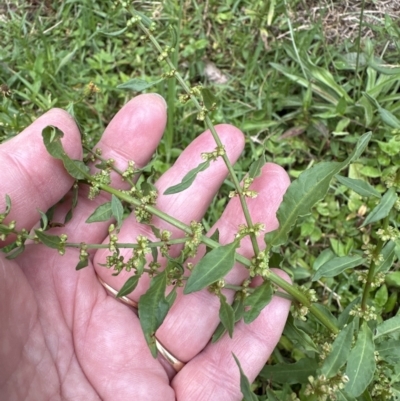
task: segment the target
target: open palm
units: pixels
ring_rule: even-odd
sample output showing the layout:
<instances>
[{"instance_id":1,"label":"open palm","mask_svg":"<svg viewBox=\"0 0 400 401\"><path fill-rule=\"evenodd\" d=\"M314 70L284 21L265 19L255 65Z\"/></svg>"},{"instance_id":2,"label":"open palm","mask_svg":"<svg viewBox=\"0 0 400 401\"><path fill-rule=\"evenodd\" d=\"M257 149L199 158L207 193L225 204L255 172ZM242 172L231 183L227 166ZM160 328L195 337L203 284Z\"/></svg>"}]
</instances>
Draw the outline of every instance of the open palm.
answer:
<instances>
[{"instance_id":1,"label":"open palm","mask_svg":"<svg viewBox=\"0 0 400 401\"><path fill-rule=\"evenodd\" d=\"M187 365L178 373L160 356L156 360L151 356L135 312L105 292L95 273L114 288L119 289L130 275L126 271L115 277L101 265L108 253L104 249L91 253L90 266L77 272L75 267L79 257L78 251L69 248L62 257L56 251L37 244L28 244L24 252L14 260L7 260L0 252L0 400L149 400L240 400L239 372L231 353L236 355L250 380L254 379L272 352L282 332L289 308L289 301L275 297L254 322L248 325L238 322L232 339L226 336L213 345L209 342L218 322L219 299L206 290L183 296L181 292L157 334L157 338L174 355ZM48 125L54 125L64 132L63 145L70 157L77 159L82 155L78 128L72 118L62 110L54 109L39 118L20 135L0 146L0 163L3 173L0 183L0 211L5 210L5 194L12 199L12 210L6 221L17 220L17 229L30 229L39 223L38 209L44 211L61 199L53 219L62 223L70 206L69 191L73 183L60 162L48 155L42 143L41 130ZM123 170L132 159L139 168L148 162L160 141L166 122L166 103L156 94L135 97L114 117L97 146L105 158L114 158L116 166ZM199 175L193 185L185 191L174 195L161 195L167 187L179 182L186 173L201 162L201 153L212 151L216 146L210 133L204 132L185 149L175 164L155 183L160 193L156 207L186 223L201 219L227 174L226 166L220 159ZM251 187L260 195L248 202L253 221L265 223L268 231L277 228L275 213L289 182L284 170L273 164L267 164ZM56 234L67 233L69 242L107 243L109 222L84 223L95 207L107 201L107 195L101 195L93 201L87 200L86 189L81 189L73 218L65 227L53 227L50 232ZM235 197L229 204L211 232L218 226L222 243L231 242L239 224L244 222L239 203ZM232 164L239 157L244 145L243 135L237 128L221 124L217 129ZM138 235L154 236L149 227L137 223L133 215L125 220L118 236L120 242L133 242ZM227 282L239 284L247 277L247 270L237 264L226 278ZM129 297L136 301L148 289L149 279L143 276L136 289ZM172 232L173 237L183 236L179 230L158 219L153 219L153 223ZM247 257L252 257L251 243L244 239L238 252ZM111 185L121 189L127 186L116 174ZM226 296L232 302L233 293L226 291Z\"/></svg>"}]
</instances>

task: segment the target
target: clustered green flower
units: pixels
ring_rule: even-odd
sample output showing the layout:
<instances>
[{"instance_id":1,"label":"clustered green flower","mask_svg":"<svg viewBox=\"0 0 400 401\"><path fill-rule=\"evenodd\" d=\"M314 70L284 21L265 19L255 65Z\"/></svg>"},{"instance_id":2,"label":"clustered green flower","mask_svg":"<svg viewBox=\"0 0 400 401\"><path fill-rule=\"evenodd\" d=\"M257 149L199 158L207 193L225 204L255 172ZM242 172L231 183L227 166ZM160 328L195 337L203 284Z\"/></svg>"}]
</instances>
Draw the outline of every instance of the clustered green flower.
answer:
<instances>
[{"instance_id":1,"label":"clustered green flower","mask_svg":"<svg viewBox=\"0 0 400 401\"><path fill-rule=\"evenodd\" d=\"M258 237L261 233L261 232L265 230L265 224L261 223L256 223L252 226L254 227L249 227L244 224L240 224L239 227L238 231L235 236L236 239L241 239L248 235L254 234Z\"/></svg>"},{"instance_id":2,"label":"clustered green flower","mask_svg":"<svg viewBox=\"0 0 400 401\"><path fill-rule=\"evenodd\" d=\"M304 394L307 396L312 395L316 395L319 401L325 401L329 398L331 400L335 400L337 399L336 395L337 391L343 389L345 385L349 380L348 376L344 374L338 374L333 377L328 379L325 375L320 375L316 378L312 376L308 376L309 383L306 387Z\"/></svg>"},{"instance_id":3,"label":"clustered green flower","mask_svg":"<svg viewBox=\"0 0 400 401\"><path fill-rule=\"evenodd\" d=\"M378 358L374 374L374 378L373 385L371 391L371 396L375 399L380 399L391 400L394 394L391 385L390 379L393 375L393 372L387 368L387 365L380 363L381 361L379 357Z\"/></svg>"},{"instance_id":4,"label":"clustered green flower","mask_svg":"<svg viewBox=\"0 0 400 401\"><path fill-rule=\"evenodd\" d=\"M399 232L396 227L391 226L389 226L384 229L379 229L377 232L378 237L383 241L388 241L390 240L395 241L400 237Z\"/></svg>"},{"instance_id":5,"label":"clustered green flower","mask_svg":"<svg viewBox=\"0 0 400 401\"><path fill-rule=\"evenodd\" d=\"M252 198L256 198L258 194L256 191L248 189L254 180L253 178L247 177L243 180L242 194L246 197ZM229 193L229 197L232 198L238 195L237 189Z\"/></svg>"},{"instance_id":6,"label":"clustered green flower","mask_svg":"<svg viewBox=\"0 0 400 401\"><path fill-rule=\"evenodd\" d=\"M58 237L60 238L60 242L58 246L58 251L60 255L64 255L65 253L65 245L68 239L68 238L67 234L62 234Z\"/></svg>"},{"instance_id":7,"label":"clustered green flower","mask_svg":"<svg viewBox=\"0 0 400 401\"><path fill-rule=\"evenodd\" d=\"M366 305L366 307L364 311L359 304L350 311L350 315L354 316L358 316L366 321L375 320L377 319L377 315L374 310L376 310L374 306Z\"/></svg>"},{"instance_id":8,"label":"clustered green flower","mask_svg":"<svg viewBox=\"0 0 400 401\"><path fill-rule=\"evenodd\" d=\"M376 273L372 281L371 282L371 287L374 288L380 287L385 281L385 273L381 272L377 272L379 273ZM361 283L366 284L368 279L368 271L366 270L358 270L354 272L356 273L358 277L358 281L363 282Z\"/></svg>"},{"instance_id":9,"label":"clustered green flower","mask_svg":"<svg viewBox=\"0 0 400 401\"><path fill-rule=\"evenodd\" d=\"M135 163L133 160L129 160L131 161L128 161L128 166L126 170L122 173L122 179L123 181L129 179L131 179L134 175L136 173L135 168Z\"/></svg>"},{"instance_id":10,"label":"clustered green flower","mask_svg":"<svg viewBox=\"0 0 400 401\"><path fill-rule=\"evenodd\" d=\"M251 259L251 264L249 268L250 275L251 277L255 277L256 275L260 276L264 278L268 278L270 274L269 265L269 252L263 251L262 251L257 254L257 256L253 256Z\"/></svg>"},{"instance_id":11,"label":"clustered green flower","mask_svg":"<svg viewBox=\"0 0 400 401\"><path fill-rule=\"evenodd\" d=\"M293 305L292 316L296 319L303 320L301 321L306 321L307 319L306 317L309 312L309 308L299 303L294 303Z\"/></svg>"},{"instance_id":12,"label":"clustered green flower","mask_svg":"<svg viewBox=\"0 0 400 401\"><path fill-rule=\"evenodd\" d=\"M372 244L366 244L361 247L366 251L364 251L365 257L368 263L374 262L376 265L382 262L383 262L384 258L382 254L381 253L377 254L376 255L375 249L376 251L376 245Z\"/></svg>"},{"instance_id":13,"label":"clustered green flower","mask_svg":"<svg viewBox=\"0 0 400 401\"><path fill-rule=\"evenodd\" d=\"M108 167L95 174L91 177L91 184L88 197L91 201L92 200L97 196L99 195L101 185L109 185L111 181L110 175L111 171L111 167Z\"/></svg>"},{"instance_id":14,"label":"clustered green flower","mask_svg":"<svg viewBox=\"0 0 400 401\"><path fill-rule=\"evenodd\" d=\"M206 161L211 161L209 160L215 161L220 157L226 154L225 147L223 146L217 146L214 151L210 152L203 152L201 155L202 159Z\"/></svg>"},{"instance_id":15,"label":"clustered green flower","mask_svg":"<svg viewBox=\"0 0 400 401\"><path fill-rule=\"evenodd\" d=\"M204 228L203 228L202 224L195 221L191 221L190 226L192 232L193 233L185 235L191 240L186 241L184 246L183 253L186 257L193 257L196 255L198 247L200 244L203 231Z\"/></svg>"}]
</instances>

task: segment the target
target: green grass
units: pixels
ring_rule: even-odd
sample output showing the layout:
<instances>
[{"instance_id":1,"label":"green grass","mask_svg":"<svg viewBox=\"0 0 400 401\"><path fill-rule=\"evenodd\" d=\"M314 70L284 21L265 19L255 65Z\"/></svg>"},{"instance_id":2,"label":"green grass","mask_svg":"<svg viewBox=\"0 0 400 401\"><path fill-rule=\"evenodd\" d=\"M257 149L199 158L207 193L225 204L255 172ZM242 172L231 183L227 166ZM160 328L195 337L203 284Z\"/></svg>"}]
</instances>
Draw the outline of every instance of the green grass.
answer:
<instances>
[{"instance_id":1,"label":"green grass","mask_svg":"<svg viewBox=\"0 0 400 401\"><path fill-rule=\"evenodd\" d=\"M246 150L235 168L240 179L264 151L266 158L283 166L293 178L320 161L340 161L347 157L359 137L371 130L374 137L361 159L341 175L364 180L382 194L385 190L385 180L393 176L399 188L400 112L400 29L389 16L382 17L376 25L368 26L374 34L374 39L328 40L324 32L324 14L303 29L297 13L308 7L305 1L224 1L185 1L173 0L163 7L159 3L143 2L139 10L157 23L156 36L162 46L176 46L172 59L189 85L201 84L211 88L218 101L218 108L213 114L214 122L228 122L242 129L246 136ZM87 1L55 2L49 0L37 8L24 1L19 8L5 5L0 13L0 29L3 34L0 56L0 83L9 86L11 93L0 98L0 142L14 136L41 114L52 107L61 107L73 113L88 144L94 143L117 110L135 93L117 89L118 85L134 77L152 81L158 80L165 69L157 60L156 52L137 28L125 29L128 16L109 1L95 3ZM314 207L312 214L302 219L291 234L289 243L274 255L274 261L287 270L299 284L307 283L323 251L342 256L361 251L363 243L376 243L375 225L371 231L358 229L366 212L375 206L377 200L360 196L334 180L326 198ZM156 85L155 90L167 99L169 106L169 121L165 136L158 150L159 158L155 166L159 174L166 170L184 147L204 129L202 122L197 121L195 108L178 103L178 95L182 92L175 80L169 79ZM348 272L313 284L319 298L335 315L363 290L355 275ZM396 288L387 284L385 294L373 290L371 301L385 320L394 315L398 308ZM297 361L307 353L286 334L270 362ZM230 79L226 85L212 84L205 75L205 64L210 60ZM208 227L217 219L226 203L221 195L215 199L204 221ZM92 81L102 92L84 98L84 88ZM278 384L275 388L281 396L300 389ZM260 395L268 382L259 377L258 382ZM222 192L226 194L232 185L227 181ZM397 256L391 269L398 270ZM396 254L400 255L400 248L396 244ZM341 297L340 305L335 294Z\"/></svg>"}]
</instances>

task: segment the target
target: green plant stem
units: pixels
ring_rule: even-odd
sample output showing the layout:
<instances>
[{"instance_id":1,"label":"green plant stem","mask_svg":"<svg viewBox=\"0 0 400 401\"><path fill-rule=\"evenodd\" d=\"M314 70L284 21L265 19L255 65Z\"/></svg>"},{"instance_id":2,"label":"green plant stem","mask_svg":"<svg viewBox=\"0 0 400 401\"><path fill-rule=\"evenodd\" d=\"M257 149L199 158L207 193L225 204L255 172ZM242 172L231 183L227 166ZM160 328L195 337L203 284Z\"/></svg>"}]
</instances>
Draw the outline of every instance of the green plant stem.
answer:
<instances>
[{"instance_id":1,"label":"green plant stem","mask_svg":"<svg viewBox=\"0 0 400 401\"><path fill-rule=\"evenodd\" d=\"M357 75L359 65L361 46L361 37L363 21L365 4L365 0L362 1L360 16L360 19L358 32L357 43L357 52L356 59L355 74ZM358 90L357 99L360 98L361 92L362 81L360 78L360 83L358 86Z\"/></svg>"},{"instance_id":2,"label":"green plant stem","mask_svg":"<svg viewBox=\"0 0 400 401\"><path fill-rule=\"evenodd\" d=\"M147 247L152 248L156 248L165 245L171 245L182 244L190 240L190 238L177 238L179 239L174 239L164 242L165 241L151 242L147 243ZM76 248L80 248L83 246L87 249L108 249L110 244L94 244L78 243L74 243L66 242L64 247ZM116 243L114 247L122 249L125 248L133 249L140 248L139 244L125 243Z\"/></svg>"},{"instance_id":3,"label":"green plant stem","mask_svg":"<svg viewBox=\"0 0 400 401\"><path fill-rule=\"evenodd\" d=\"M232 181L238 194L245 218L247 226L250 228L254 227L242 189L234 171L234 169L227 155L223 153L222 157L225 164L226 165ZM175 65L168 56L165 60L172 71L175 71L174 76L184 90L193 102L198 111L200 112L204 110L203 108L182 77L175 69ZM160 55L164 52L157 40L140 20L138 24L140 28L150 40ZM224 147L209 116L206 114L204 121L207 127L210 131L218 147ZM255 234L253 232L250 236L255 255L259 253L259 249ZM135 9L133 12L137 15Z\"/></svg>"},{"instance_id":4,"label":"green plant stem","mask_svg":"<svg viewBox=\"0 0 400 401\"><path fill-rule=\"evenodd\" d=\"M332 332L336 334L339 332L338 328L333 324L327 318L320 310L315 307L301 291L275 273L271 271L269 278L272 282L290 295L309 309L310 312L324 325ZM154 207L148 205L144 207L146 211L160 218L170 224L180 229L187 234L192 235L191 227ZM112 194L125 201L135 206L143 206L139 200L134 198L129 195L107 185L101 184L101 189ZM221 245L220 244L204 235L201 238L201 242L213 249ZM235 258L237 261L247 267L250 267L251 263L250 260L241 255L236 253Z\"/></svg>"}]
</instances>

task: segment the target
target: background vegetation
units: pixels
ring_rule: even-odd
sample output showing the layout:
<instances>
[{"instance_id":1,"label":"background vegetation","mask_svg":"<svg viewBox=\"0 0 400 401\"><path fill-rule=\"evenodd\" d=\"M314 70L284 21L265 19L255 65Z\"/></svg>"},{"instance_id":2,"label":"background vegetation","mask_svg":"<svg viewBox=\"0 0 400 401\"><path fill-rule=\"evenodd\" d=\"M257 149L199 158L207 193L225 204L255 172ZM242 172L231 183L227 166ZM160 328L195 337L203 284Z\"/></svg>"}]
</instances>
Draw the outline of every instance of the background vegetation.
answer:
<instances>
[{"instance_id":1,"label":"background vegetation","mask_svg":"<svg viewBox=\"0 0 400 401\"><path fill-rule=\"evenodd\" d=\"M319 161L341 161L347 157L362 134L372 131L370 145L359 161L341 173L345 178L359 179L369 184L369 195L349 189L344 181L334 180L327 196L313 208L312 214L303 218L292 232L288 243L274 254L273 262L288 271L297 283L314 288L320 301L336 317L364 290L353 268L333 277L321 278L310 283L310 279L321 265L333 258L359 254L368 244L377 242L376 232L380 225L360 227L368 214L376 205L389 183L397 189L400 185L398 170L400 163L400 67L398 63L400 52L399 4L395 1L364 5L360 2L286 1L206 0L173 0L164 2L141 1L133 2L137 9L157 23L156 37L163 46L176 45L173 59L186 81L192 85L200 84L211 88L219 103L213 121L233 123L246 134L246 151L236 167L240 178L263 152L268 160L283 165L293 179ZM165 71L150 43L136 27L126 29L127 16L110 1L34 1L8 2L0 7L0 30L2 34L0 53L0 142L15 135L41 114L52 107L64 108L74 115L88 144L94 144L113 115L135 93L116 87L132 78L140 78L148 82L157 82ZM164 172L190 141L204 129L195 109L178 103L180 89L171 78L155 84L149 91L156 91L166 97L169 107L169 123L154 166L158 174ZM398 314L397 292L400 285L399 265L400 249L396 242L391 252L384 256L390 270L383 285L371 292L371 301L380 322ZM263 371L253 387L262 399L275 399L270 389L274 389L279 400L296 393L301 400L324 399L303 395L308 375L316 366L308 366L292 382L285 379L284 371ZM301 339L296 342L293 326L289 325L269 364L295 363L314 352L313 345L306 345L307 325L301 326ZM400 390L396 390L400 368L398 352L385 371L394 388L392 394L374 393L372 388L359 399L400 399ZM203 222L206 228L214 223L223 209L232 184L227 180L221 195L216 198ZM100 93L88 93L87 86L91 81L100 89ZM392 225L397 226L397 217L391 216Z\"/></svg>"}]
</instances>

